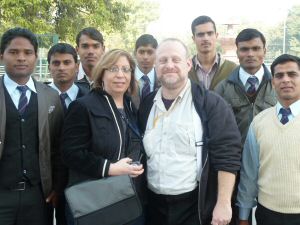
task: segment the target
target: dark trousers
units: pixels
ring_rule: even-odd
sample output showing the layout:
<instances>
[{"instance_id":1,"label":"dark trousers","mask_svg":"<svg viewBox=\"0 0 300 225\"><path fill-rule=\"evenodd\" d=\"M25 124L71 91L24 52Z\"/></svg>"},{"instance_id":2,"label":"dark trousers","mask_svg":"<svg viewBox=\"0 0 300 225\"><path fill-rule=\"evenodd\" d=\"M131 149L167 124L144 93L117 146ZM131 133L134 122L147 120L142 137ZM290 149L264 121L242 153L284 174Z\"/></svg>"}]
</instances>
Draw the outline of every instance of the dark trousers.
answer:
<instances>
[{"instance_id":1,"label":"dark trousers","mask_svg":"<svg viewBox=\"0 0 300 225\"><path fill-rule=\"evenodd\" d=\"M57 205L55 209L54 208L52 205L53 204L48 204L48 211L49 221L51 221L49 225L53 225L53 218L55 213L55 215L56 225L67 225L66 215L65 208L66 203L64 195L60 195L58 201Z\"/></svg>"},{"instance_id":2,"label":"dark trousers","mask_svg":"<svg viewBox=\"0 0 300 225\"><path fill-rule=\"evenodd\" d=\"M48 221L47 220L47 212L45 199L42 192L40 185L38 185L33 187L29 187L22 191L3 189L0 188L0 224L3 225L47 225Z\"/></svg>"},{"instance_id":3,"label":"dark trousers","mask_svg":"<svg viewBox=\"0 0 300 225\"><path fill-rule=\"evenodd\" d=\"M178 195L162 195L156 194L149 190L148 191L148 205L146 213L146 224L149 225L194 225L200 223L198 213L198 187L194 191Z\"/></svg>"},{"instance_id":4,"label":"dark trousers","mask_svg":"<svg viewBox=\"0 0 300 225\"><path fill-rule=\"evenodd\" d=\"M257 207L255 214L257 225L300 225L300 214L288 214L276 212L266 208L260 204L258 204Z\"/></svg>"}]
</instances>

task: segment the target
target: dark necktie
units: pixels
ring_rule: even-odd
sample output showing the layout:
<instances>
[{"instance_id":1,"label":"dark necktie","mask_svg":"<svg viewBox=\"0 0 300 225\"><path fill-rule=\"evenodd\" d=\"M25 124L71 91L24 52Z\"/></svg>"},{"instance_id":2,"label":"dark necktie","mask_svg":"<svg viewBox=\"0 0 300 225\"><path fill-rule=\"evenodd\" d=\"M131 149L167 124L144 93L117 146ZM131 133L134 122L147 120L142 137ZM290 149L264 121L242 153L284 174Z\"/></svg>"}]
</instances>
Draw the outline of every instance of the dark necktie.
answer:
<instances>
[{"instance_id":1,"label":"dark necktie","mask_svg":"<svg viewBox=\"0 0 300 225\"><path fill-rule=\"evenodd\" d=\"M18 106L18 110L21 116L22 115L23 115L26 109L26 107L28 104L28 100L26 95L26 91L30 89L25 85L26 86L17 86L17 88L20 92L21 94L19 100Z\"/></svg>"},{"instance_id":2,"label":"dark necktie","mask_svg":"<svg viewBox=\"0 0 300 225\"><path fill-rule=\"evenodd\" d=\"M60 100L65 114L67 110L67 108L65 100L68 96L68 94L66 93L61 93L60 96Z\"/></svg>"},{"instance_id":3,"label":"dark necktie","mask_svg":"<svg viewBox=\"0 0 300 225\"><path fill-rule=\"evenodd\" d=\"M252 76L248 78L247 81L250 85L248 89L247 90L247 94L250 95L254 95L256 91L256 87L255 86L258 82L258 78L254 76Z\"/></svg>"},{"instance_id":4,"label":"dark necktie","mask_svg":"<svg viewBox=\"0 0 300 225\"><path fill-rule=\"evenodd\" d=\"M289 122L288 116L291 115L291 111L290 108L281 108L279 112L282 116L281 120L279 121L283 124L287 124L285 123Z\"/></svg>"},{"instance_id":5,"label":"dark necktie","mask_svg":"<svg viewBox=\"0 0 300 225\"><path fill-rule=\"evenodd\" d=\"M150 80L148 76L147 75L143 75L142 78L144 82L144 84L142 90L142 99L144 99L150 92Z\"/></svg>"}]
</instances>

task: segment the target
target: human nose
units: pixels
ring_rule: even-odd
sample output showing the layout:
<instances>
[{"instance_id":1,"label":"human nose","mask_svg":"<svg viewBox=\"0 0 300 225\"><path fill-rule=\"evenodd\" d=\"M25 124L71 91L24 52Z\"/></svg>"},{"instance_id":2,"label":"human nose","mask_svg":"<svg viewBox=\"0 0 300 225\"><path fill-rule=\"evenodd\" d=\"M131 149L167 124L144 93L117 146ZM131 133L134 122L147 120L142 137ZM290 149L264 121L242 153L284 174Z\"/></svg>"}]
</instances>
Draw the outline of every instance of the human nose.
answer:
<instances>
[{"instance_id":1,"label":"human nose","mask_svg":"<svg viewBox=\"0 0 300 225\"><path fill-rule=\"evenodd\" d=\"M17 59L20 61L25 61L26 57L24 53L20 53L17 55Z\"/></svg>"}]
</instances>

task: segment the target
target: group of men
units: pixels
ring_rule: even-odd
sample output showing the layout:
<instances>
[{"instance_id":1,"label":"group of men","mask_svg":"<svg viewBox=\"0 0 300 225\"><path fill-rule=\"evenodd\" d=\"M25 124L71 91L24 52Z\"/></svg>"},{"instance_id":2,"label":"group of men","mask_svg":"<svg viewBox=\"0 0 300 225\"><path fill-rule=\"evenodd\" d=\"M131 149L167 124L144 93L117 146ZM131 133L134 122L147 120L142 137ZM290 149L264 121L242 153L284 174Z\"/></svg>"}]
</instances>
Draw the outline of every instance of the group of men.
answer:
<instances>
[{"instance_id":1,"label":"group of men","mask_svg":"<svg viewBox=\"0 0 300 225\"><path fill-rule=\"evenodd\" d=\"M223 57L216 49L218 35L214 21L209 16L199 16L191 23L192 37L198 53L190 59L186 45L178 39L171 38L163 40L159 45L153 35L145 34L137 39L134 52L137 64L135 74L139 92L131 98L139 111L138 120L143 137L143 142L147 158L147 167L146 171L148 195L148 203L145 209L146 225L208 224L219 225L236 224L243 225L251 224L251 209L257 205L256 215L257 225L300 225L300 195L298 189L300 182L299 170L300 166L300 138L297 132L300 128L299 116L300 110L300 58L285 54L275 59L271 66L271 74L264 63L266 51L266 41L264 35L256 29L244 29L236 37L236 49L239 66ZM70 103L88 92L93 84L92 71L106 50L102 34L94 28L86 28L79 32L76 38L76 49L67 43L58 43L50 48L47 59L53 82L47 86L36 81L31 77L35 68L38 46L35 35L25 28L13 28L3 34L0 45L0 58L5 68L5 74L0 81L0 225L35 225L51 224L53 220L51 211L55 208L57 225L67 224L63 192L68 175L61 159L59 148L60 133L64 115ZM78 64L77 54L81 60Z\"/></svg>"}]
</instances>

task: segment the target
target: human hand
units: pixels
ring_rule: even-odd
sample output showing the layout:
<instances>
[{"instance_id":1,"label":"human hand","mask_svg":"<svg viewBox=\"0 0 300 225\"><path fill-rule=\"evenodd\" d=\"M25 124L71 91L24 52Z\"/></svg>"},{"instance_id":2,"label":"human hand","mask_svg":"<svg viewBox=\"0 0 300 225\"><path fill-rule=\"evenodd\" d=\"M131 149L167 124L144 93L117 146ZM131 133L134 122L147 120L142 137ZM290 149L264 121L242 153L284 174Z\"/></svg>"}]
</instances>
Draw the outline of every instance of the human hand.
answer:
<instances>
[{"instance_id":1,"label":"human hand","mask_svg":"<svg viewBox=\"0 0 300 225\"><path fill-rule=\"evenodd\" d=\"M249 224L248 220L239 220L239 225L249 225Z\"/></svg>"},{"instance_id":2,"label":"human hand","mask_svg":"<svg viewBox=\"0 0 300 225\"><path fill-rule=\"evenodd\" d=\"M227 225L231 221L232 215L232 211L230 202L226 203L221 202L217 202L217 203L213 211L213 216L211 224L214 225Z\"/></svg>"},{"instance_id":3,"label":"human hand","mask_svg":"<svg viewBox=\"0 0 300 225\"><path fill-rule=\"evenodd\" d=\"M134 164L130 164L132 163L132 159L128 158L123 158L115 163L111 163L110 166L108 173L111 176L123 175L127 174L131 176L132 177L136 177L140 175L144 172L143 166L141 163L140 165Z\"/></svg>"},{"instance_id":4,"label":"human hand","mask_svg":"<svg viewBox=\"0 0 300 225\"><path fill-rule=\"evenodd\" d=\"M52 191L46 199L46 203L48 203L52 204L53 207L57 207L58 203L58 194L54 191Z\"/></svg>"}]
</instances>

